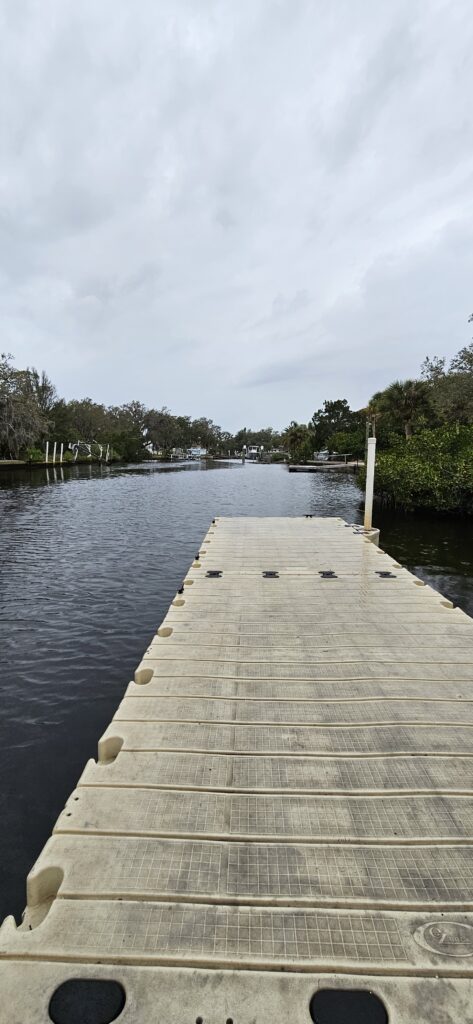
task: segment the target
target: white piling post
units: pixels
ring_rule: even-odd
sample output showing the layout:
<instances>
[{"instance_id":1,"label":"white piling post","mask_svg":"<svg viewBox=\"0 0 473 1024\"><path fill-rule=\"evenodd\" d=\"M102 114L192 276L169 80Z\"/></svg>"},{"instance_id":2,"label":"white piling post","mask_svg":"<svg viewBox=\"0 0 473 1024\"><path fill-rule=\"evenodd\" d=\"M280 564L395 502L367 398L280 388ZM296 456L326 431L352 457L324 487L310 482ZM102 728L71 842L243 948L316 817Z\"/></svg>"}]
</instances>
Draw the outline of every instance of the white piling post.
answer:
<instances>
[{"instance_id":1,"label":"white piling post","mask_svg":"<svg viewBox=\"0 0 473 1024\"><path fill-rule=\"evenodd\" d=\"M63 461L63 452L64 446L63 442L61 442L60 449L60 458L59 460L61 464Z\"/></svg>"},{"instance_id":2,"label":"white piling post","mask_svg":"<svg viewBox=\"0 0 473 1024\"><path fill-rule=\"evenodd\" d=\"M77 459L79 452L79 440L77 443L74 459L74 461L77 461Z\"/></svg>"},{"instance_id":3,"label":"white piling post","mask_svg":"<svg viewBox=\"0 0 473 1024\"><path fill-rule=\"evenodd\" d=\"M53 464L54 466L56 459L57 443L58 442L54 441L53 450L53 456L52 458Z\"/></svg>"},{"instance_id":4,"label":"white piling post","mask_svg":"<svg viewBox=\"0 0 473 1024\"><path fill-rule=\"evenodd\" d=\"M46 441L45 454L45 460L46 464L48 463L49 459L49 441Z\"/></svg>"},{"instance_id":5,"label":"white piling post","mask_svg":"<svg viewBox=\"0 0 473 1024\"><path fill-rule=\"evenodd\" d=\"M371 530L372 526L372 517L374 486L375 463L376 445L376 437L369 437L367 443L366 481L364 518L364 530Z\"/></svg>"}]
</instances>

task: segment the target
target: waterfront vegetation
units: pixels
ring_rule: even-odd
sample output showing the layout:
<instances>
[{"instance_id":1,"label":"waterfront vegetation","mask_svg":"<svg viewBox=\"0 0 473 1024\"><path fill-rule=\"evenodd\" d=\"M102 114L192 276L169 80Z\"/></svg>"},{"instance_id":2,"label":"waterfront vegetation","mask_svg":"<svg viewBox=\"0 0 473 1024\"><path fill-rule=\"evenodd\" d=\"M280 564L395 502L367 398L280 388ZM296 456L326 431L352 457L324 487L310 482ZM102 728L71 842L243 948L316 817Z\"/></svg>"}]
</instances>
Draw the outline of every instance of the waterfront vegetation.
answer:
<instances>
[{"instance_id":1,"label":"waterfront vegetation","mask_svg":"<svg viewBox=\"0 0 473 1024\"><path fill-rule=\"evenodd\" d=\"M402 509L473 515L473 343L465 347L448 364L444 358L425 359L419 379L395 383L373 397L368 408L368 414L375 423L378 440L378 452L376 464L376 496L385 504ZM364 486L363 472L358 481Z\"/></svg>"},{"instance_id":2,"label":"waterfront vegetation","mask_svg":"<svg viewBox=\"0 0 473 1024\"><path fill-rule=\"evenodd\" d=\"M272 460L306 464L320 449L346 454L363 461L367 421L377 437L376 497L386 505L409 510L421 509L439 512L473 514L473 342L462 349L448 364L444 357L426 358L416 379L395 381L373 396L365 408L353 411L345 399L327 400L307 424L293 421L281 433L270 427L254 430L243 428L233 435L209 419L175 415L167 408L148 409L139 401L108 407L89 398L67 401L60 397L47 375L33 368L17 369L10 356L0 356L0 458L42 462L45 441L69 444L79 440L109 446L113 458L128 461L148 459L158 452L163 456L198 445L214 456L235 455L252 444L272 453ZM65 450L64 461L72 460L72 453ZM362 468L358 478L361 487L364 483Z\"/></svg>"},{"instance_id":3,"label":"waterfront vegetation","mask_svg":"<svg viewBox=\"0 0 473 1024\"><path fill-rule=\"evenodd\" d=\"M473 426L456 423L455 425L424 429L407 440L393 436L389 448L379 450L377 454L375 484L376 496L384 505L399 509L473 515ZM359 486L364 488L364 471L362 468L358 477Z\"/></svg>"},{"instance_id":4,"label":"waterfront vegetation","mask_svg":"<svg viewBox=\"0 0 473 1024\"><path fill-rule=\"evenodd\" d=\"M398 509L473 515L473 342L459 351L449 364L444 357L425 358L418 378L393 382L385 389L373 395L365 409L353 412L345 401L325 402L324 407L315 414L309 424L292 423L284 435L289 458L301 462L309 461L314 448L327 447L329 451L350 452L356 458L363 458L366 440L366 423L377 435L377 449L375 491L377 499L385 505ZM363 467L357 478L361 488L365 487Z\"/></svg>"}]
</instances>

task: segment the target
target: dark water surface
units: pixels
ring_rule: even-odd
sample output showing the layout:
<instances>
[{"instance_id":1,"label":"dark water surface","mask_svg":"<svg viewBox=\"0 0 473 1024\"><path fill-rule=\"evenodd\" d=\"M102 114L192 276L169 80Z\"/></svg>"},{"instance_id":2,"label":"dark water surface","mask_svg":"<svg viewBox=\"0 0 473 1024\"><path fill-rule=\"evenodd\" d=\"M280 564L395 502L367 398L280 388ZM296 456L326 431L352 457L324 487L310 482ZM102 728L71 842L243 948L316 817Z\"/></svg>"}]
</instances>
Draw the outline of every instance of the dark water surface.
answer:
<instances>
[{"instance_id":1,"label":"dark water surface","mask_svg":"<svg viewBox=\"0 0 473 1024\"><path fill-rule=\"evenodd\" d=\"M0 658L1 680L0 756L0 919L13 912L18 920L25 902L25 876L51 831L56 818L88 758L96 756L97 740L109 721L146 646L163 617L214 515L340 515L351 521L361 521L360 494L352 476L332 474L289 474L284 466L217 464L208 469L193 464L185 466L143 466L120 468L78 467L65 470L0 471ZM382 527L382 547L473 615L473 524L463 521L378 516L376 524Z\"/></svg>"}]
</instances>

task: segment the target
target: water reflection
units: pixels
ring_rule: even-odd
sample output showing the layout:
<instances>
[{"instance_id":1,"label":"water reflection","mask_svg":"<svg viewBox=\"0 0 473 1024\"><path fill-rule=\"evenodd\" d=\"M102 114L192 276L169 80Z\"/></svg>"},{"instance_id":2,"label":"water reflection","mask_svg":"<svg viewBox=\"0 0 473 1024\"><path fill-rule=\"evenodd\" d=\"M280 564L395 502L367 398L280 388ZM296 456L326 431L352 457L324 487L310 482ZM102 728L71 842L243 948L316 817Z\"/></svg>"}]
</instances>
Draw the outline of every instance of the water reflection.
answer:
<instances>
[{"instance_id":1,"label":"water reflection","mask_svg":"<svg viewBox=\"0 0 473 1024\"><path fill-rule=\"evenodd\" d=\"M0 490L13 489L19 487L41 487L59 482L68 482L72 480L79 480L102 479L106 477L118 475L141 475L154 473L175 472L189 472L215 470L233 467L241 467L241 460L209 461L189 461L151 462L132 464L98 464L94 463L62 466L30 466L8 470L0 467Z\"/></svg>"}]
</instances>

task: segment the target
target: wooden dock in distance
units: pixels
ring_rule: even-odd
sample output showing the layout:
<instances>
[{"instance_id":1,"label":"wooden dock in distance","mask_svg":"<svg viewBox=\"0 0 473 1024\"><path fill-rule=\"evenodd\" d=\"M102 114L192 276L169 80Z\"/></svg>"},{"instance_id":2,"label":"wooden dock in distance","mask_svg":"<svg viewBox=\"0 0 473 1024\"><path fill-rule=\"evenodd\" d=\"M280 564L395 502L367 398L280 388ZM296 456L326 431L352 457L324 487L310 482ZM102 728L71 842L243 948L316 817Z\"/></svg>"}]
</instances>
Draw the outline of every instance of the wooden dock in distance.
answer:
<instances>
[{"instance_id":1,"label":"wooden dock in distance","mask_svg":"<svg viewBox=\"0 0 473 1024\"><path fill-rule=\"evenodd\" d=\"M219 518L211 525L200 551L99 744L99 760L89 762L28 879L26 913L20 928L8 917L0 930L0 1021L75 1024L60 1008L67 1000L95 998L85 983L99 981L123 992L112 1013L123 1024L272 1024L279 1020L299 1024L330 1024L339 1003L348 1022L363 1010L366 1024L421 1024L437 1020L445 1024L473 1021L473 621L370 542L363 530L340 519L306 518Z\"/></svg>"},{"instance_id":2,"label":"wooden dock in distance","mask_svg":"<svg viewBox=\"0 0 473 1024\"><path fill-rule=\"evenodd\" d=\"M364 463L357 460L346 462L332 462L328 461L318 463L288 464L288 471L292 473L315 473L340 472L357 473L359 469L363 467Z\"/></svg>"}]
</instances>

